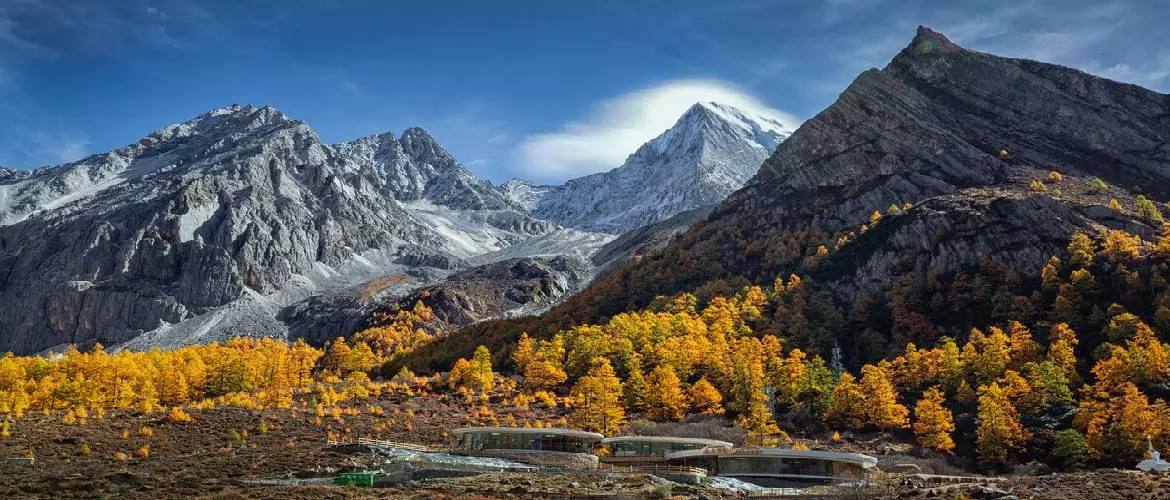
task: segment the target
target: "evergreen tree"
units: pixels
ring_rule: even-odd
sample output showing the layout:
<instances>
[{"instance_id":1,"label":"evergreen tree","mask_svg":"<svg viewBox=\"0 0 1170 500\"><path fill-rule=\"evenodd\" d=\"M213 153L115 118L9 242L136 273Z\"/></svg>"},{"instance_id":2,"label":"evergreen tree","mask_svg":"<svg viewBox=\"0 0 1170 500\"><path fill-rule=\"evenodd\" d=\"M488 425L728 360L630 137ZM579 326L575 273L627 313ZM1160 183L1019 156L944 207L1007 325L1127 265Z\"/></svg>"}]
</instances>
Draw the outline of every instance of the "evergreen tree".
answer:
<instances>
[{"instance_id":1,"label":"evergreen tree","mask_svg":"<svg viewBox=\"0 0 1170 500\"><path fill-rule=\"evenodd\" d=\"M642 357L639 353L635 352L630 355L627 361L627 368L628 374L623 386L623 403L626 409L632 413L639 413L645 410L647 401L646 382L642 370Z\"/></svg>"}]
</instances>

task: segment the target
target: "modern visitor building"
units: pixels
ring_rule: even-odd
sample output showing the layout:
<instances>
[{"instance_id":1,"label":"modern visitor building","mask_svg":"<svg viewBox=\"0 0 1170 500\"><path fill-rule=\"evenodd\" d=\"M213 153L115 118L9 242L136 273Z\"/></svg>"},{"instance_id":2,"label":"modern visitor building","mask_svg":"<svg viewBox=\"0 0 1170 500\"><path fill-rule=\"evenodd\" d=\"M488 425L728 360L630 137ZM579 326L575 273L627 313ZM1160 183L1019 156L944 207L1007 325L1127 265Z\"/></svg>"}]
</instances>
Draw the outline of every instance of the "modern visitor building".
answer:
<instances>
[{"instance_id":1,"label":"modern visitor building","mask_svg":"<svg viewBox=\"0 0 1170 500\"><path fill-rule=\"evenodd\" d=\"M634 469L680 481L696 482L711 476L730 477L764 487L781 488L798 488L821 484L838 484L865 481L867 470L877 465L878 459L864 454L775 448L733 447L732 443L710 439L657 436L622 436L607 438L597 433L566 429L546 428L474 427L456 429L451 432L458 440L455 453L501 458L537 465L578 468L596 468L602 462L610 469ZM604 451L594 454L598 444L604 445Z\"/></svg>"},{"instance_id":2,"label":"modern visitor building","mask_svg":"<svg viewBox=\"0 0 1170 500\"><path fill-rule=\"evenodd\" d=\"M877 465L877 458L861 454L772 448L707 448L666 453L667 464L702 468L707 470L710 476L731 477L766 487L799 487L820 484L835 484L865 480L866 470Z\"/></svg>"},{"instance_id":3,"label":"modern visitor building","mask_svg":"<svg viewBox=\"0 0 1170 500\"><path fill-rule=\"evenodd\" d=\"M504 458L541 465L597 467L598 460L593 448L605 437L597 433L566 429L544 428L488 427L458 428L451 432L458 438L458 450L468 454Z\"/></svg>"},{"instance_id":4,"label":"modern visitor building","mask_svg":"<svg viewBox=\"0 0 1170 500\"><path fill-rule=\"evenodd\" d=\"M609 452L600 458L603 463L631 465L665 463L667 454L674 452L692 450L700 450L708 448L729 449L733 447L732 443L710 439L661 436L620 436L602 439L601 443Z\"/></svg>"}]
</instances>

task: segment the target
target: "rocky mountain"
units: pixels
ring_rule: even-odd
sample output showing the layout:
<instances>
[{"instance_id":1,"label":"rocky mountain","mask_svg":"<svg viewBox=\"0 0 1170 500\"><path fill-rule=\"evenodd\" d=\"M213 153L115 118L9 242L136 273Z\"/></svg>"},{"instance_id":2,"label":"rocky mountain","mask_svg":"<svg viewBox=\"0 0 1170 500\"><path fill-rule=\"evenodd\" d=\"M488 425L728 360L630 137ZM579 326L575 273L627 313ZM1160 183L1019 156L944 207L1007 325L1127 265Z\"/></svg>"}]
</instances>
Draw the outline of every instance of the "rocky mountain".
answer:
<instances>
[{"instance_id":1,"label":"rocky mountain","mask_svg":"<svg viewBox=\"0 0 1170 500\"><path fill-rule=\"evenodd\" d=\"M131 145L73 163L26 172L0 172L0 304L0 351L32 352L69 343L86 344L97 342L145 347L205 341L237 334L283 336L288 326L277 319L282 308L312 296L392 275L408 274L416 284L426 284L467 265L465 259L493 252L550 232L554 226L530 216L495 187L469 173L423 129L407 129L399 139L388 133L335 145L323 144L309 126L270 107L236 106L214 110L181 124L168 126Z\"/></svg>"},{"instance_id":2,"label":"rocky mountain","mask_svg":"<svg viewBox=\"0 0 1170 500\"><path fill-rule=\"evenodd\" d=\"M1161 229L1158 215L1136 211L1139 194L1157 201L1154 211L1166 211L1161 201L1170 197L1170 96L1048 63L1000 57L963 48L925 27L884 69L871 69L858 76L831 106L807 121L784 142L746 185L661 250L624 263L542 317L513 323L475 325L460 336L495 338L509 331L547 332L567 325L598 321L617 313L649 304L658 296L696 290L702 295L731 291L746 283L767 283L795 272L817 285L816 308L793 319L779 312L767 327L781 328L798 343L809 339L817 353L838 342L854 351L854 359L864 358L862 332L874 323L846 328L846 314L857 302L887 304L891 296L909 289L945 286L963 269L1006 269L1008 293L1029 296L1039 285L1039 274L1049 256L1066 257L1071 234L1079 231L1097 238L1107 229L1120 229L1153 242ZM939 327L970 312L958 308L934 318ZM894 314L916 314L913 303L900 302ZM434 349L451 349L463 340L455 337ZM953 325L961 336L973 323Z\"/></svg>"},{"instance_id":3,"label":"rocky mountain","mask_svg":"<svg viewBox=\"0 0 1170 500\"><path fill-rule=\"evenodd\" d=\"M1159 229L1138 219L1132 209L1112 210L1107 206L1114 197L1129 208L1138 193L1164 200L1170 193L1170 96L1097 77L1076 70L1029 60L1009 59L961 48L940 34L921 27L912 42L884 69L863 72L831 106L801 126L761 168L757 176L657 257L630 265L597 286L643 304L655 295L696 287L715 279L740 278L761 282L796 269L823 244L832 249L837 238L870 223L874 210L891 215L855 238L819 266L845 299L893 280L903 272L949 272L985 257L1009 264L1024 276L1036 276L1049 255L1060 255L1074 230L1097 234L1104 228L1121 228L1150 237ZM642 289L626 289L618 283L634 274L661 272L676 269ZM1044 180L1051 170L1063 174L1062 186L1041 192L1032 187L1032 180ZM1096 193L1089 183L1097 177L1111 187ZM892 214L888 207L907 207Z\"/></svg>"},{"instance_id":4,"label":"rocky mountain","mask_svg":"<svg viewBox=\"0 0 1170 500\"><path fill-rule=\"evenodd\" d=\"M513 201L529 210L533 215L568 227L617 234L651 223L664 220L682 212L719 203L753 176L760 165L792 131L793 124L782 123L780 119L709 102L695 104L669 129L639 148L620 166L610 171L581 177L556 186L538 185L512 179L501 188Z\"/></svg>"}]
</instances>

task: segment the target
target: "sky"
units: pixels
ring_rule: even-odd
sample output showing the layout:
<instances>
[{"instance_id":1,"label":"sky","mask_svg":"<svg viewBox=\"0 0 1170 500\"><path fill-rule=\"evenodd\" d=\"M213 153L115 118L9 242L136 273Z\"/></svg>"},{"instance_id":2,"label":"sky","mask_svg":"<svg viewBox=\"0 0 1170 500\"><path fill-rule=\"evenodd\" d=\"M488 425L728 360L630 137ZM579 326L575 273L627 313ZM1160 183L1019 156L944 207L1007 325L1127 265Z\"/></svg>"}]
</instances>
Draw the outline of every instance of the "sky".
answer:
<instances>
[{"instance_id":1,"label":"sky","mask_svg":"<svg viewBox=\"0 0 1170 500\"><path fill-rule=\"evenodd\" d=\"M716 100L799 123L829 105L862 70L883 66L913 38L916 25L928 25L962 46L1001 55L1049 61L1168 93L1170 85L1170 2L1162 0L719 0L525 1L265 0L0 0L0 166L27 168L64 163L129 144L159 128L232 103L270 105L309 124L326 143L417 126L425 127L470 170L497 183L515 177L550 183L617 167L637 146L664 131L694 102Z\"/></svg>"}]
</instances>

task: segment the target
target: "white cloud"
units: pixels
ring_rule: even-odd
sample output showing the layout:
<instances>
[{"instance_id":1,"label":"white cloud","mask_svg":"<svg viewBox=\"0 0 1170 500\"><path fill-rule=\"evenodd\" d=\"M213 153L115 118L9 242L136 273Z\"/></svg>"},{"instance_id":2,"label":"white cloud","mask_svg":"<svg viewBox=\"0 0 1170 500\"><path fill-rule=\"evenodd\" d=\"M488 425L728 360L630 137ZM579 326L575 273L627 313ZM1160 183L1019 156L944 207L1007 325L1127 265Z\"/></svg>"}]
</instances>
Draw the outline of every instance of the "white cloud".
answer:
<instances>
[{"instance_id":1,"label":"white cloud","mask_svg":"<svg viewBox=\"0 0 1170 500\"><path fill-rule=\"evenodd\" d=\"M53 132L35 132L31 134L29 142L31 143L33 156L49 164L61 164L75 161L87 156L90 142L85 136L61 131Z\"/></svg>"},{"instance_id":2,"label":"white cloud","mask_svg":"<svg viewBox=\"0 0 1170 500\"><path fill-rule=\"evenodd\" d=\"M713 101L771 117L794 127L802 121L791 115L769 107L755 97L731 84L715 80L674 80L631 92L596 104L590 116L584 120L565 123L558 131L529 135L522 140L516 151L517 161L527 176L542 181L557 181L615 168L641 145L671 127L687 109L698 102Z\"/></svg>"}]
</instances>

